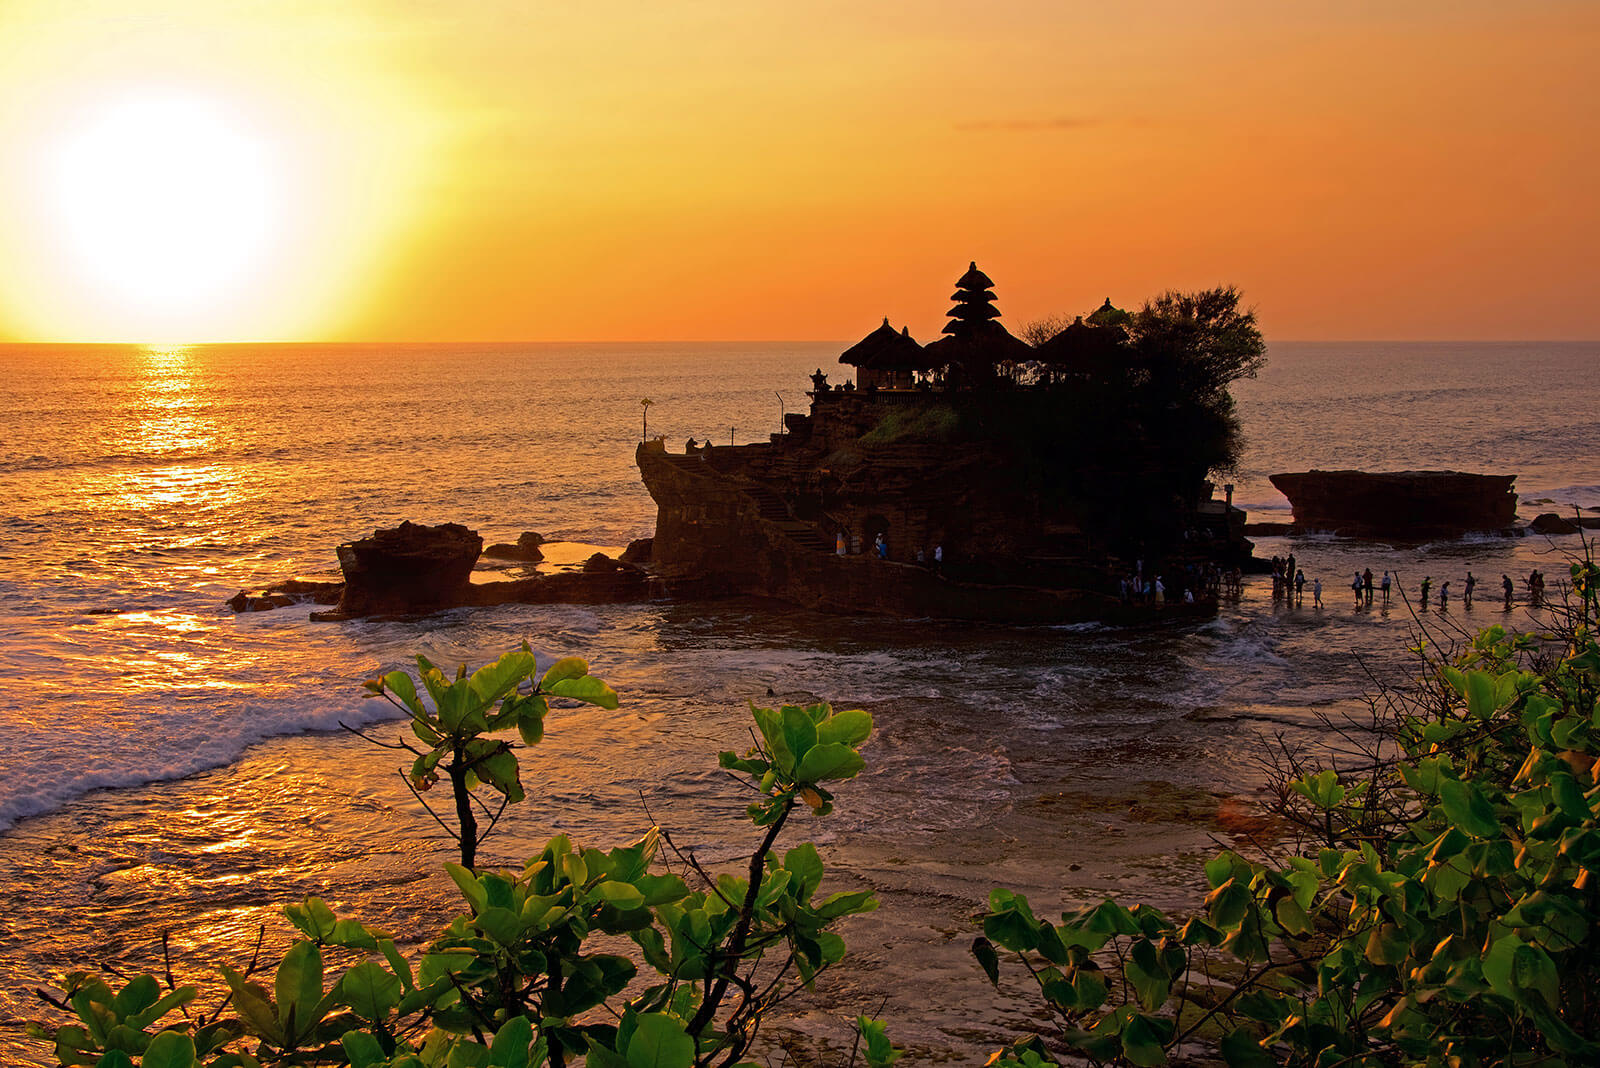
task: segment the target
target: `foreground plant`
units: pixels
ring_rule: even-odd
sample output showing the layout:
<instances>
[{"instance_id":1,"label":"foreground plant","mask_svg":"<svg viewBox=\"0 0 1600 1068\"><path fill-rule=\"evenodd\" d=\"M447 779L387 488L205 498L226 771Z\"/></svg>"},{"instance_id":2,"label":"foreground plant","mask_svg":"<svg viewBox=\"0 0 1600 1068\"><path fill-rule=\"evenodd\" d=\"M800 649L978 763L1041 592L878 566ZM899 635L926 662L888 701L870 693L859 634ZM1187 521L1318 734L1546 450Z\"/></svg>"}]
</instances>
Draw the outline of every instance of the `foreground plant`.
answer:
<instances>
[{"instance_id":1,"label":"foreground plant","mask_svg":"<svg viewBox=\"0 0 1600 1068\"><path fill-rule=\"evenodd\" d=\"M1291 781L1283 812L1320 837L1318 846L1275 866L1224 853L1205 866L1210 892L1203 912L1179 924L1157 910L1106 903L1065 916L1060 925L1036 918L1023 897L996 889L975 952L990 977L998 981L1001 947L1023 961L1059 1026L1001 1051L999 1065L1042 1065L1069 1054L1099 1063L1163 1064L1171 1051L1196 1042L1214 1046L1234 1066L1577 1065L1600 1063L1600 788L1600 646L1596 639L1600 569L1588 558L1571 567L1574 602L1553 658L1545 641L1486 629L1451 663L1438 665L1391 723L1392 756L1352 776L1325 769Z\"/></svg>"},{"instance_id":2,"label":"foreground plant","mask_svg":"<svg viewBox=\"0 0 1600 1068\"><path fill-rule=\"evenodd\" d=\"M746 754L721 753L721 765L745 777L756 798L747 811L760 836L743 876L707 873L656 827L631 844L602 852L557 835L518 871L475 871L468 861L482 835L463 817L459 837L465 863L445 865L467 907L414 958L402 953L391 934L334 914L318 897L284 909L300 936L276 963L220 969L228 994L213 1011L194 1011L198 990L142 975L118 989L86 973L69 974L45 1000L76 1019L29 1029L52 1045L58 1064L122 1068L263 1068L293 1065L346 1065L355 1068L560 1068L579 1059L597 1068L687 1068L740 1063L768 1013L842 958L846 947L834 928L842 918L877 907L869 891L818 896L825 868L810 843L777 853L776 841L795 810L832 811L827 784L854 777L864 766L859 750L873 729L869 714L817 705L753 710L757 741ZM523 795L514 749L481 736L515 727L528 745L538 741L551 695L615 707L615 695L577 660L561 660L533 684L533 655L525 649L453 682L419 656L429 708L403 671L368 685L406 710L422 743L409 777L418 788L441 770L452 782L459 818L473 786L486 782L511 802ZM878 1022L861 1017L856 1024L868 1065L887 1066L899 1056ZM663 846L681 861L681 873L666 869Z\"/></svg>"},{"instance_id":3,"label":"foreground plant","mask_svg":"<svg viewBox=\"0 0 1600 1068\"><path fill-rule=\"evenodd\" d=\"M492 831L508 804L522 801L526 795L520 779L520 762L511 743L486 736L516 730L526 747L542 741L550 698L563 698L608 709L618 708L618 696L605 682L589 674L587 662L575 656L558 660L535 682L537 660L526 642L520 651L512 652L468 675L463 664L452 682L424 656L417 656L418 674L433 707L423 703L411 675L397 669L363 684L370 694L383 698L408 716L412 732L425 748L407 742L385 743L352 728L346 728L377 745L410 751L417 759L400 773L415 797L458 843L461 865L475 868L478 847ZM450 781L456 827L445 821L422 794L438 782L441 771ZM487 784L502 796L501 804L491 812L473 792L480 784ZM480 829L474 804L482 810L488 822Z\"/></svg>"}]
</instances>

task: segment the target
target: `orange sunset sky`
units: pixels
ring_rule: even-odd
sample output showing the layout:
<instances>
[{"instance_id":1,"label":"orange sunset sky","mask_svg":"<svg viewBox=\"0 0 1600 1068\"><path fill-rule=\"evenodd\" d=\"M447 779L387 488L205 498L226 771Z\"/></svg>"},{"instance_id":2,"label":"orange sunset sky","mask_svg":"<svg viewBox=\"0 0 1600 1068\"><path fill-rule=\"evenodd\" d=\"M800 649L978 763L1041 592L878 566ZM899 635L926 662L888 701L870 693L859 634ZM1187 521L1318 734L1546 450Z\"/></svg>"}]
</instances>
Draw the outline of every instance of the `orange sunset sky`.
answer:
<instances>
[{"instance_id":1,"label":"orange sunset sky","mask_svg":"<svg viewBox=\"0 0 1600 1068\"><path fill-rule=\"evenodd\" d=\"M1600 338L1600 3L1523 1L1129 2L927 0L615 2L204 0L0 0L0 339L14 341L857 339L887 315L923 340L938 335L951 285L973 258L995 281L1006 324L1223 282L1241 286L1270 338Z\"/></svg>"}]
</instances>

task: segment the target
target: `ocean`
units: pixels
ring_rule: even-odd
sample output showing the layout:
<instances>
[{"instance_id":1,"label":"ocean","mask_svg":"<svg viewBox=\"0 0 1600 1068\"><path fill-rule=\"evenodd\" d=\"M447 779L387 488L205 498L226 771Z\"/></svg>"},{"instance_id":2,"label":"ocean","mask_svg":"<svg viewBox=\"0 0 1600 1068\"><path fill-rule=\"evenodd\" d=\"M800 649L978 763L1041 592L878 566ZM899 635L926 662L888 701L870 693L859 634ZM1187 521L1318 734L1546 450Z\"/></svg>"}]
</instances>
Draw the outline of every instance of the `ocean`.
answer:
<instances>
[{"instance_id":1,"label":"ocean","mask_svg":"<svg viewBox=\"0 0 1600 1068\"><path fill-rule=\"evenodd\" d=\"M738 790L714 767L717 750L745 746L748 702L825 699L875 714L866 773L841 789L835 816L799 822L788 841L817 840L837 886L876 888L883 906L845 930L853 955L776 1029L793 1043L836 1044L856 1012L879 1013L919 1056L983 1054L1029 1018L993 992L966 950L991 885L1025 889L1045 914L1114 894L1176 908L1195 903L1203 883L1197 865L1257 795L1269 742L1337 749L1325 720L1360 713L1376 679L1407 677L1416 622L1402 605L1357 610L1347 588L1353 570L1395 571L1405 588L1478 574L1480 603L1423 619L1441 638L1496 621L1536 628L1536 610L1498 607L1500 574L1560 576L1578 538L1485 538L1400 546L1331 538L1258 539L1258 556L1289 552L1325 585L1323 610L1274 603L1263 578L1211 622L1125 630L1090 625L1042 628L828 617L758 601L606 606L504 606L405 620L311 623L309 606L235 616L226 598L286 577L337 578L335 546L401 521L466 523L493 543L535 529L576 555L651 534L655 510L631 462L641 434L741 443L764 439L805 402L814 368L840 381L837 343L660 345L0 347L0 753L0 1061L47 1063L16 1029L43 1009L28 992L69 967L159 965L164 931L180 976L219 956L236 966L288 935L279 908L308 894L419 940L456 904L439 866L450 845L400 783L393 755L340 728L395 732L387 706L362 696L361 681L424 654L438 662L480 664L527 640L542 657L581 655L621 693L619 710L559 710L523 767L529 794L484 849L489 862L514 864L556 830L608 847L660 823L712 865L753 847ZM1233 499L1256 519L1288 519L1268 474L1309 468L1450 469L1516 474L1520 516L1600 506L1600 343L1278 343L1262 376L1235 387L1247 444Z\"/></svg>"}]
</instances>

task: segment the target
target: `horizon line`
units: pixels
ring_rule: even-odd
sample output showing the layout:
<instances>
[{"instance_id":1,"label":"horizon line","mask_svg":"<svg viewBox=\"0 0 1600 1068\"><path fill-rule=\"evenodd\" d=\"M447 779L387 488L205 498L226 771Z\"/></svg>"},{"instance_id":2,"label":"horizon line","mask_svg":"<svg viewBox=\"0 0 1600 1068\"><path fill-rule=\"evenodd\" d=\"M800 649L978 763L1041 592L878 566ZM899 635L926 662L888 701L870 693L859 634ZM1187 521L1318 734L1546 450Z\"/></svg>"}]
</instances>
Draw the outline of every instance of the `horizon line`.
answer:
<instances>
[{"instance_id":1,"label":"horizon line","mask_svg":"<svg viewBox=\"0 0 1600 1068\"><path fill-rule=\"evenodd\" d=\"M469 346L568 345L774 345L854 344L860 339L840 338L790 338L768 339L746 338L634 338L630 339L514 339L492 340L385 339L363 340L278 339L274 340L161 340L0 340L0 347L103 347L196 348L200 347L293 345L364 346L407 345L463 347ZM1599 344L1600 336L1592 337L1506 337L1484 338L1412 337L1277 338L1265 340L1269 349L1274 344Z\"/></svg>"}]
</instances>

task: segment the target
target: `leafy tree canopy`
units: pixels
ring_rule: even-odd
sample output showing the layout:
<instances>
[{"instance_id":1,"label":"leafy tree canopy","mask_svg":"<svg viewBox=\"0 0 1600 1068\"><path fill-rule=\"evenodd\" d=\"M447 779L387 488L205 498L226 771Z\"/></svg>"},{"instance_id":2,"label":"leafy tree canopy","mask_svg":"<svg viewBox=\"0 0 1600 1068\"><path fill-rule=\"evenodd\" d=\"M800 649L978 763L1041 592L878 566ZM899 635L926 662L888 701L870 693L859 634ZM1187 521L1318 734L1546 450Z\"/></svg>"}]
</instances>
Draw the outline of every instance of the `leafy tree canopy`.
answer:
<instances>
[{"instance_id":1,"label":"leafy tree canopy","mask_svg":"<svg viewBox=\"0 0 1600 1068\"><path fill-rule=\"evenodd\" d=\"M1154 385L1171 389L1207 405L1226 399L1228 385L1241 378L1253 378L1266 361L1266 346L1256 322L1254 310L1240 310L1240 293L1233 285L1189 293L1169 291L1149 300L1133 315L1129 337L1139 360L1147 369Z\"/></svg>"}]
</instances>

